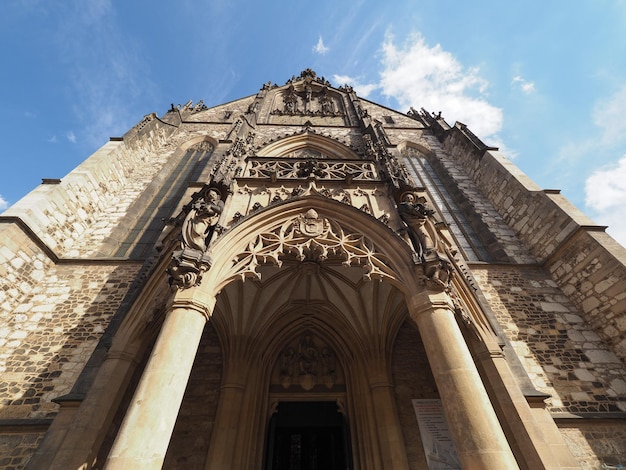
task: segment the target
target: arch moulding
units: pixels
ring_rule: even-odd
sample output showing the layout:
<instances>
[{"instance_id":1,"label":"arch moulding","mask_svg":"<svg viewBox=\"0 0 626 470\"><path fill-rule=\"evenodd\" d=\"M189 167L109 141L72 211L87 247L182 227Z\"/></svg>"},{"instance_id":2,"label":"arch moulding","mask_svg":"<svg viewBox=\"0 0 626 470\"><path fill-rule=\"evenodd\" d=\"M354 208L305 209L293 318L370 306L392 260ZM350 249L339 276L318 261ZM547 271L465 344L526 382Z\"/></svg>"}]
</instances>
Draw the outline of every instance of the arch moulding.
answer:
<instances>
[{"instance_id":1,"label":"arch moulding","mask_svg":"<svg viewBox=\"0 0 626 470\"><path fill-rule=\"evenodd\" d=\"M344 266L360 266L366 279L389 281L406 295L418 289L415 273L415 265L410 247L402 238L381 222L353 207L318 195L313 194L269 207L245 219L221 235L210 248L208 254L212 261L211 267L204 276L198 289L211 291L215 295L227 284L238 278L259 277L258 266L269 263L281 266L281 257L291 255L302 261L309 260L322 262L330 257L343 259Z\"/></svg>"}]
</instances>

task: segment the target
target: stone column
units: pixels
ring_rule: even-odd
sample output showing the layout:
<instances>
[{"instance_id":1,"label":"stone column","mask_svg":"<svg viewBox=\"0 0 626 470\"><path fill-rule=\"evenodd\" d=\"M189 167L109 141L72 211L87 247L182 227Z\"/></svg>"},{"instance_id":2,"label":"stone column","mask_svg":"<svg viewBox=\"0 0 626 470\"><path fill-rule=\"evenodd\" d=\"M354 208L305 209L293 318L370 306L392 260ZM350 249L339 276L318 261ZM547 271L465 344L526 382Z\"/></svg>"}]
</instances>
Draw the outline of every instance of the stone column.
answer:
<instances>
[{"instance_id":1,"label":"stone column","mask_svg":"<svg viewBox=\"0 0 626 470\"><path fill-rule=\"evenodd\" d=\"M161 469L163 463L204 327L216 300L212 298L211 304L195 302L191 299L175 299L166 317L141 379L105 465L105 470L124 470L136 468L144 470Z\"/></svg>"},{"instance_id":2,"label":"stone column","mask_svg":"<svg viewBox=\"0 0 626 470\"><path fill-rule=\"evenodd\" d=\"M205 467L206 470L229 470L236 467L234 463L236 450L242 447L241 437L239 436L241 424L240 423L248 374L248 365L245 361L229 358L220 391L219 403L215 420Z\"/></svg>"},{"instance_id":3,"label":"stone column","mask_svg":"<svg viewBox=\"0 0 626 470\"><path fill-rule=\"evenodd\" d=\"M440 395L445 413L462 467L475 470L484 469L515 469L519 468L509 446L468 348L456 321L452 301L446 292L425 291L411 297L408 302L410 315L418 327Z\"/></svg>"},{"instance_id":4,"label":"stone column","mask_svg":"<svg viewBox=\"0 0 626 470\"><path fill-rule=\"evenodd\" d=\"M393 386L388 377L387 368L382 359L378 361L371 361L369 369L369 379L374 409L383 464L383 468L387 469L402 470L408 470L409 466L403 437L393 394ZM380 364L373 364L373 362L380 362Z\"/></svg>"}]
</instances>

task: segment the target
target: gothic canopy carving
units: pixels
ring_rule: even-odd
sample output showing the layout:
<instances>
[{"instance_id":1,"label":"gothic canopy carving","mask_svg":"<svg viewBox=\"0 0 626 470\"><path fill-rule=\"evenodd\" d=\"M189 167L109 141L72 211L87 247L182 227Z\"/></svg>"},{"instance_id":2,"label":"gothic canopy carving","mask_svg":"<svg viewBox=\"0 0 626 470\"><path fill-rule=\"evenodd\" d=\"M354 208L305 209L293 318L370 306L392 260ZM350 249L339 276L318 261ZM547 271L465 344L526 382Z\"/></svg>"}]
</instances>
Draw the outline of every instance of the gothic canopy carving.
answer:
<instances>
[{"instance_id":1,"label":"gothic canopy carving","mask_svg":"<svg viewBox=\"0 0 626 470\"><path fill-rule=\"evenodd\" d=\"M243 278L251 276L261 277L256 268L260 265L270 263L280 267L282 263L281 256L290 255L301 261L305 260L322 262L332 257L340 259L345 267L362 267L364 279L397 279L389 264L388 258L376 249L373 242L363 235L347 229L333 219L320 216L317 211L312 208L257 235L233 260L232 275Z\"/></svg>"}]
</instances>

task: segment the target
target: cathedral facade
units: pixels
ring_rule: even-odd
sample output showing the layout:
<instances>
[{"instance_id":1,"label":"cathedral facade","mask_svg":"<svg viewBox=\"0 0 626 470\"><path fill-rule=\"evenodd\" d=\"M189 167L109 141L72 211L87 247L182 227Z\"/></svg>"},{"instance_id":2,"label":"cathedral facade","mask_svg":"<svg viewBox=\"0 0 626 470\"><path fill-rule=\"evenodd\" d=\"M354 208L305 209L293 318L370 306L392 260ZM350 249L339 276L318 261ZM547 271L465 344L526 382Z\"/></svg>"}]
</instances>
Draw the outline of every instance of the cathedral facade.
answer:
<instances>
[{"instance_id":1,"label":"cathedral facade","mask_svg":"<svg viewBox=\"0 0 626 470\"><path fill-rule=\"evenodd\" d=\"M465 126L424 110L402 113L361 98L348 86L335 87L308 68L282 85L265 83L257 94L210 108L202 103L173 106L162 117L150 113L122 137L113 138L63 179L48 179L0 216L0 469L237 469L241 470L350 469L614 469L626 459L626 250L554 190L542 190L495 148L487 146Z\"/></svg>"}]
</instances>

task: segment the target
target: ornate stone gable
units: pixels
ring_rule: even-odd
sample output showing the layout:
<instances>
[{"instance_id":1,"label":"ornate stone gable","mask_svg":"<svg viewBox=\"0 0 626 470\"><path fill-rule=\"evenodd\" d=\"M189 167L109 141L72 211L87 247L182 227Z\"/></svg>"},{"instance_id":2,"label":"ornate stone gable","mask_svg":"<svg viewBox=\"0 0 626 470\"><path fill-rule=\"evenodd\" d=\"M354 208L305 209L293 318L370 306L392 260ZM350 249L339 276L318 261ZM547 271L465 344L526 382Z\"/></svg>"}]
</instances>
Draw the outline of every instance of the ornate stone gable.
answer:
<instances>
[{"instance_id":1,"label":"ornate stone gable","mask_svg":"<svg viewBox=\"0 0 626 470\"><path fill-rule=\"evenodd\" d=\"M373 242L364 235L356 233L345 227L333 218L320 215L315 209L311 208L293 217L289 218L274 226L269 227L250 241L246 247L233 258L229 276L240 276L243 280L247 277L259 277L258 266L263 264L272 263L279 267L282 265L281 257L288 255L294 256L297 260L322 262L332 257L341 259L345 267L358 266L362 268L364 279L396 279L395 275L386 256L377 250Z\"/></svg>"}]
</instances>

